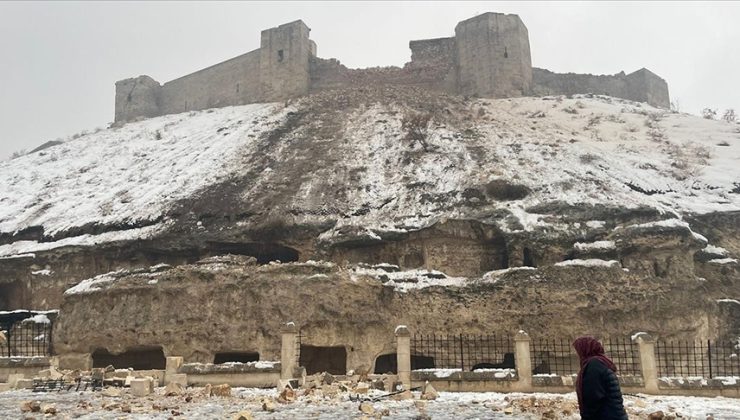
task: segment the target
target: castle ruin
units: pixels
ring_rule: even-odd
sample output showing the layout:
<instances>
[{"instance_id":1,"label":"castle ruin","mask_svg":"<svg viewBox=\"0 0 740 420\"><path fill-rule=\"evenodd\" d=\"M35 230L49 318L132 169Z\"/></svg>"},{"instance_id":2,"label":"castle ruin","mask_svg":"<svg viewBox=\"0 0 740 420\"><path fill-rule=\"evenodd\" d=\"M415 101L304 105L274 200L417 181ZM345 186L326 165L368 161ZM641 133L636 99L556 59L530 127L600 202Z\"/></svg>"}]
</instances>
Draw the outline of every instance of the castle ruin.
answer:
<instances>
[{"instance_id":1,"label":"castle ruin","mask_svg":"<svg viewBox=\"0 0 740 420\"><path fill-rule=\"evenodd\" d=\"M666 81L644 68L629 74L622 72L614 75L562 74L532 67L527 27L517 15L488 12L457 23L455 37L410 41L411 61L402 68L396 67L360 69L349 69L335 59L322 59L317 56L316 44L309 38L310 28L300 20L261 31L261 48L162 84L145 75L116 82L115 121L122 122L188 111L261 102L279 101L325 90L366 85L399 85L414 86L460 95L496 98L543 95L590 93L601 94L647 103L656 107L669 108L668 88Z\"/></svg>"}]
</instances>

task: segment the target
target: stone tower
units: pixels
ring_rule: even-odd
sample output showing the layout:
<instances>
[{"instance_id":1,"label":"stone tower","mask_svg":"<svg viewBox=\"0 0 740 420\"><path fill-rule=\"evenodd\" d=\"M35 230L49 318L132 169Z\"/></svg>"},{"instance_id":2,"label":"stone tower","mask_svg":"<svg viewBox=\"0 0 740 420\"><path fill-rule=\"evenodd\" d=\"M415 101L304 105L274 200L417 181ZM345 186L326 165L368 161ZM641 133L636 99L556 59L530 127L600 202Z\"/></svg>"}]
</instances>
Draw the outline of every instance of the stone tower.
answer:
<instances>
[{"instance_id":1,"label":"stone tower","mask_svg":"<svg viewBox=\"0 0 740 420\"><path fill-rule=\"evenodd\" d=\"M148 118L160 115L161 88L160 83L148 76L142 75L142 76L127 79L116 82L115 113L115 121L126 121L138 118Z\"/></svg>"},{"instance_id":2,"label":"stone tower","mask_svg":"<svg viewBox=\"0 0 740 420\"><path fill-rule=\"evenodd\" d=\"M262 101L276 101L307 94L309 90L309 59L316 46L309 41L309 28L303 21L299 20L262 31L261 36L260 59L259 63L260 95Z\"/></svg>"},{"instance_id":3,"label":"stone tower","mask_svg":"<svg viewBox=\"0 0 740 420\"><path fill-rule=\"evenodd\" d=\"M455 29L455 37L457 46L458 90L460 94L499 98L529 95L532 87L532 71L528 32L526 27L518 16L496 13L486 13L460 22Z\"/></svg>"}]
</instances>

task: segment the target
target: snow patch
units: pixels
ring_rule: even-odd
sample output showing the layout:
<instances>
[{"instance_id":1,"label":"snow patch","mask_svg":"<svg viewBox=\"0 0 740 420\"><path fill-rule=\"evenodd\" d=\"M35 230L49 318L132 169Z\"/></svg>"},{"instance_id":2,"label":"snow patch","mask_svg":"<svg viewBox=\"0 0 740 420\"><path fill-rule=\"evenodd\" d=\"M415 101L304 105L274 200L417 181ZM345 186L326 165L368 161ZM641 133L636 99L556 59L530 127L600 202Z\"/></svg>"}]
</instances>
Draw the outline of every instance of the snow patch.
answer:
<instances>
[{"instance_id":1,"label":"snow patch","mask_svg":"<svg viewBox=\"0 0 740 420\"><path fill-rule=\"evenodd\" d=\"M582 243L578 242L574 244L574 249L580 251L601 251L612 250L616 248L615 242L610 240L604 241L597 241L589 243Z\"/></svg>"},{"instance_id":2,"label":"snow patch","mask_svg":"<svg viewBox=\"0 0 740 420\"><path fill-rule=\"evenodd\" d=\"M555 266L562 267L578 266L589 267L617 267L621 264L615 260L589 259L574 259L572 260L568 260L556 263Z\"/></svg>"}]
</instances>

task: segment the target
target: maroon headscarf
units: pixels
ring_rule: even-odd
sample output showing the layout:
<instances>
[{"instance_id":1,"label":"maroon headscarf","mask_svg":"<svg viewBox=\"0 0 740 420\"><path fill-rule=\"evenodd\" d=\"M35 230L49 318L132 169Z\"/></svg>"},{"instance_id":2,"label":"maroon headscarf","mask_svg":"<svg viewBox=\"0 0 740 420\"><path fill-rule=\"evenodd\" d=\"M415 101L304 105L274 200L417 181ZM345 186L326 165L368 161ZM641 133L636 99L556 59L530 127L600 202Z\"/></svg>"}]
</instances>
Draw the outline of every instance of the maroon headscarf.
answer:
<instances>
[{"instance_id":1,"label":"maroon headscarf","mask_svg":"<svg viewBox=\"0 0 740 420\"><path fill-rule=\"evenodd\" d=\"M603 363L609 369L616 373L617 369L615 365L605 354L603 346L594 337L578 337L574 342L573 345L580 359L580 370L577 377L576 386L576 390L578 399L579 407L582 406L582 398L583 384L582 384L584 369L591 360L596 359Z\"/></svg>"}]
</instances>

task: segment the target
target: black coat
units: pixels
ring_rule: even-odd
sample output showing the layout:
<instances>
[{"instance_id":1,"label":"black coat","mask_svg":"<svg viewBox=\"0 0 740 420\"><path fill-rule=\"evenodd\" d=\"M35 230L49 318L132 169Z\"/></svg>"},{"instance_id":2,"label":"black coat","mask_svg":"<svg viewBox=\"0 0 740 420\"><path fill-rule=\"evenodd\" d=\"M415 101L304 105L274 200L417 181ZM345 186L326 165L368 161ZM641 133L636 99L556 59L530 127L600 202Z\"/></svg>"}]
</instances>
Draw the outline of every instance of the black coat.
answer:
<instances>
[{"instance_id":1,"label":"black coat","mask_svg":"<svg viewBox=\"0 0 740 420\"><path fill-rule=\"evenodd\" d=\"M614 372L609 369L599 360L593 359L585 366L582 378L582 404L580 408L580 412L582 420L627 420L628 418L623 405L623 400L618 380Z\"/></svg>"}]
</instances>

